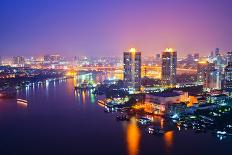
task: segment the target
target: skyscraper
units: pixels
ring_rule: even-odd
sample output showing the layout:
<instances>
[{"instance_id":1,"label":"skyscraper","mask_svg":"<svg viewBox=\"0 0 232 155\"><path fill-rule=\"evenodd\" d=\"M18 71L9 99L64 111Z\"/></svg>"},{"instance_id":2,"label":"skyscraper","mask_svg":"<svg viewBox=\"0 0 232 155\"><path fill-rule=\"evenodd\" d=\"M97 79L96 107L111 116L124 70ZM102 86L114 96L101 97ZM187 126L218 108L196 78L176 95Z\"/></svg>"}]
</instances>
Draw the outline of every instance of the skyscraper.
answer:
<instances>
[{"instance_id":1,"label":"skyscraper","mask_svg":"<svg viewBox=\"0 0 232 155\"><path fill-rule=\"evenodd\" d=\"M131 90L139 91L141 86L141 52L138 52L135 48L131 48L129 51L125 52L124 53L124 81L127 87Z\"/></svg>"},{"instance_id":2,"label":"skyscraper","mask_svg":"<svg viewBox=\"0 0 232 155\"><path fill-rule=\"evenodd\" d=\"M0 55L0 67L2 64L2 57Z\"/></svg>"},{"instance_id":3,"label":"skyscraper","mask_svg":"<svg viewBox=\"0 0 232 155\"><path fill-rule=\"evenodd\" d=\"M216 48L215 51L215 56L216 56L220 55L220 51L219 48Z\"/></svg>"},{"instance_id":4,"label":"skyscraper","mask_svg":"<svg viewBox=\"0 0 232 155\"><path fill-rule=\"evenodd\" d=\"M162 54L162 81L163 85L169 87L173 87L176 83L176 75L177 59L177 52L170 48L167 48Z\"/></svg>"},{"instance_id":5,"label":"skyscraper","mask_svg":"<svg viewBox=\"0 0 232 155\"><path fill-rule=\"evenodd\" d=\"M199 53L194 53L194 59L199 59Z\"/></svg>"},{"instance_id":6,"label":"skyscraper","mask_svg":"<svg viewBox=\"0 0 232 155\"><path fill-rule=\"evenodd\" d=\"M232 62L229 62L227 66L225 68L225 75L224 88L228 90L228 88L231 92L232 88Z\"/></svg>"},{"instance_id":7,"label":"skyscraper","mask_svg":"<svg viewBox=\"0 0 232 155\"><path fill-rule=\"evenodd\" d=\"M208 61L204 60L202 62L202 60L198 62L197 71L197 80L198 84L202 84L204 88L209 89L221 89L221 81L220 77L221 73L220 73L219 69L216 68L216 64L214 63L209 63Z\"/></svg>"},{"instance_id":8,"label":"skyscraper","mask_svg":"<svg viewBox=\"0 0 232 155\"><path fill-rule=\"evenodd\" d=\"M227 59L226 62L227 60L227 64L228 66L229 62L232 62L232 51L228 51L230 52L227 52L226 59Z\"/></svg>"},{"instance_id":9,"label":"skyscraper","mask_svg":"<svg viewBox=\"0 0 232 155\"><path fill-rule=\"evenodd\" d=\"M207 79L208 64L208 61L204 61L206 60L202 61L199 61L197 67L197 80L198 84L202 84L204 86L206 85Z\"/></svg>"}]
</instances>

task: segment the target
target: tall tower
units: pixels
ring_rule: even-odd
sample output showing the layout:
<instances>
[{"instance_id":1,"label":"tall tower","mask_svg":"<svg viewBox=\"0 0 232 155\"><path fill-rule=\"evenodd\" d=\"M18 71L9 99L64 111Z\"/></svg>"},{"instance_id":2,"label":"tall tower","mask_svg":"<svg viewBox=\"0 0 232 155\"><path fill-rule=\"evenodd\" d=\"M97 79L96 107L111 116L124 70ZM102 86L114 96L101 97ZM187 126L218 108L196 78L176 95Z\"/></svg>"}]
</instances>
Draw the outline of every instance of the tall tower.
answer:
<instances>
[{"instance_id":1,"label":"tall tower","mask_svg":"<svg viewBox=\"0 0 232 155\"><path fill-rule=\"evenodd\" d=\"M230 63L228 62L232 62L232 51L228 51L230 52L227 52L227 56L226 57L227 61L227 65Z\"/></svg>"},{"instance_id":2,"label":"tall tower","mask_svg":"<svg viewBox=\"0 0 232 155\"><path fill-rule=\"evenodd\" d=\"M202 60L198 62L197 71L197 80L198 84L202 84L204 88L209 89L221 89L221 84L220 73L219 69L216 68L216 64L214 63L210 63L206 60Z\"/></svg>"},{"instance_id":3,"label":"tall tower","mask_svg":"<svg viewBox=\"0 0 232 155\"><path fill-rule=\"evenodd\" d=\"M176 85L176 75L177 59L177 52L170 48L167 48L162 54L162 82L164 86L172 87Z\"/></svg>"},{"instance_id":4,"label":"tall tower","mask_svg":"<svg viewBox=\"0 0 232 155\"><path fill-rule=\"evenodd\" d=\"M231 92L232 88L232 62L229 62L227 66L225 68L225 78L224 87L226 90L230 90Z\"/></svg>"},{"instance_id":5,"label":"tall tower","mask_svg":"<svg viewBox=\"0 0 232 155\"><path fill-rule=\"evenodd\" d=\"M124 81L127 87L131 90L139 91L141 86L141 52L138 52L135 48L131 48L129 51L125 52L124 53Z\"/></svg>"}]
</instances>

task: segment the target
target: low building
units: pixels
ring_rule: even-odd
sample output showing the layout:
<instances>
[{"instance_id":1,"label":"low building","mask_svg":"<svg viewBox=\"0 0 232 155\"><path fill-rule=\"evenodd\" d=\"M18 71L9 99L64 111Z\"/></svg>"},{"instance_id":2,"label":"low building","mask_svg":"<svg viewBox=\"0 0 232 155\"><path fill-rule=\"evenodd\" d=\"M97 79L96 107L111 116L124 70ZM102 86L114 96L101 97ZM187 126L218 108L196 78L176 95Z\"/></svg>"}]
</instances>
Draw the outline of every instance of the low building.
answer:
<instances>
[{"instance_id":1,"label":"low building","mask_svg":"<svg viewBox=\"0 0 232 155\"><path fill-rule=\"evenodd\" d=\"M160 93L146 94L146 100L150 100L148 101L155 103L164 104L164 105L168 103L179 103L181 100L181 94L176 92L162 92Z\"/></svg>"}]
</instances>

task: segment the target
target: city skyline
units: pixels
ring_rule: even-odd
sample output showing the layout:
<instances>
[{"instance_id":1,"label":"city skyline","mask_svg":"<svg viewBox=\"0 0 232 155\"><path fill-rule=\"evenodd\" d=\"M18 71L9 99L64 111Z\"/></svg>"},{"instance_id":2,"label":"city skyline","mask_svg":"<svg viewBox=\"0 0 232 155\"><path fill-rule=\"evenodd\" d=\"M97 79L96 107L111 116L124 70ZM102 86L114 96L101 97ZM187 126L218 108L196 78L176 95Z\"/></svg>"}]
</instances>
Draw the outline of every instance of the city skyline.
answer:
<instances>
[{"instance_id":1,"label":"city skyline","mask_svg":"<svg viewBox=\"0 0 232 155\"><path fill-rule=\"evenodd\" d=\"M0 49L1 55L5 56L22 55L26 56L52 54L64 54L68 56L83 55L91 55L120 56L121 51L133 47L139 48L142 52L145 51L142 55L154 55L159 52L160 53L167 47L173 47L178 53L178 55L183 56L190 53L201 53L201 55L206 55L218 47L224 52L231 51L230 38L232 32L231 28L232 22L230 18L232 14L230 7L232 2L228 0L218 1L187 1L179 0L163 2L158 0L142 2L137 0L124 2L120 1L114 1L108 2L103 0L99 2L73 1L28 1L26 0L18 2L13 0L11 1L1 1L0 12L1 23L0 38L1 44Z\"/></svg>"},{"instance_id":2,"label":"city skyline","mask_svg":"<svg viewBox=\"0 0 232 155\"><path fill-rule=\"evenodd\" d=\"M28 154L61 155L65 154L104 155L147 155L151 154L168 155L191 155L220 154L225 155L231 151L232 137L232 32L232 0L86 0L0 0L0 7L0 141L0 154Z\"/></svg>"}]
</instances>

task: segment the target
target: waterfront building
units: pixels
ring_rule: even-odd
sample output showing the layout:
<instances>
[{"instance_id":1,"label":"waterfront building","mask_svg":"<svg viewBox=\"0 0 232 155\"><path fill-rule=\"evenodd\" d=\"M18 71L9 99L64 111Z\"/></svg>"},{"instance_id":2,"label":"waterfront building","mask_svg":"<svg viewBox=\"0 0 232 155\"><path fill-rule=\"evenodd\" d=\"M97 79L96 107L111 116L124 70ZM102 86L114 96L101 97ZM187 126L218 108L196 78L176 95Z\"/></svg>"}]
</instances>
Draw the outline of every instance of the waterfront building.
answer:
<instances>
[{"instance_id":1,"label":"waterfront building","mask_svg":"<svg viewBox=\"0 0 232 155\"><path fill-rule=\"evenodd\" d=\"M182 100L186 101L188 100L186 96L187 94L183 92L180 92L175 91L171 92L165 92L149 94L146 94L145 99L145 105L142 105L148 109L151 109L148 111L152 111L152 113L160 115L166 115L171 116L177 113L179 114L185 111L185 110L187 106L186 102L182 102Z\"/></svg>"},{"instance_id":2,"label":"waterfront building","mask_svg":"<svg viewBox=\"0 0 232 155\"><path fill-rule=\"evenodd\" d=\"M176 84L176 76L177 60L177 52L170 48L167 48L162 54L162 82L163 86L168 87L174 87Z\"/></svg>"},{"instance_id":3,"label":"waterfront building","mask_svg":"<svg viewBox=\"0 0 232 155\"><path fill-rule=\"evenodd\" d=\"M153 103L158 103L164 105L168 104L169 103L180 103L182 97L180 93L176 92L159 92L161 93L146 94L145 100Z\"/></svg>"},{"instance_id":4,"label":"waterfront building","mask_svg":"<svg viewBox=\"0 0 232 155\"><path fill-rule=\"evenodd\" d=\"M124 80L125 84L129 89L130 90L135 91L139 91L141 86L141 52L137 51L135 48L131 48L129 51L125 52L124 53Z\"/></svg>"}]
</instances>

